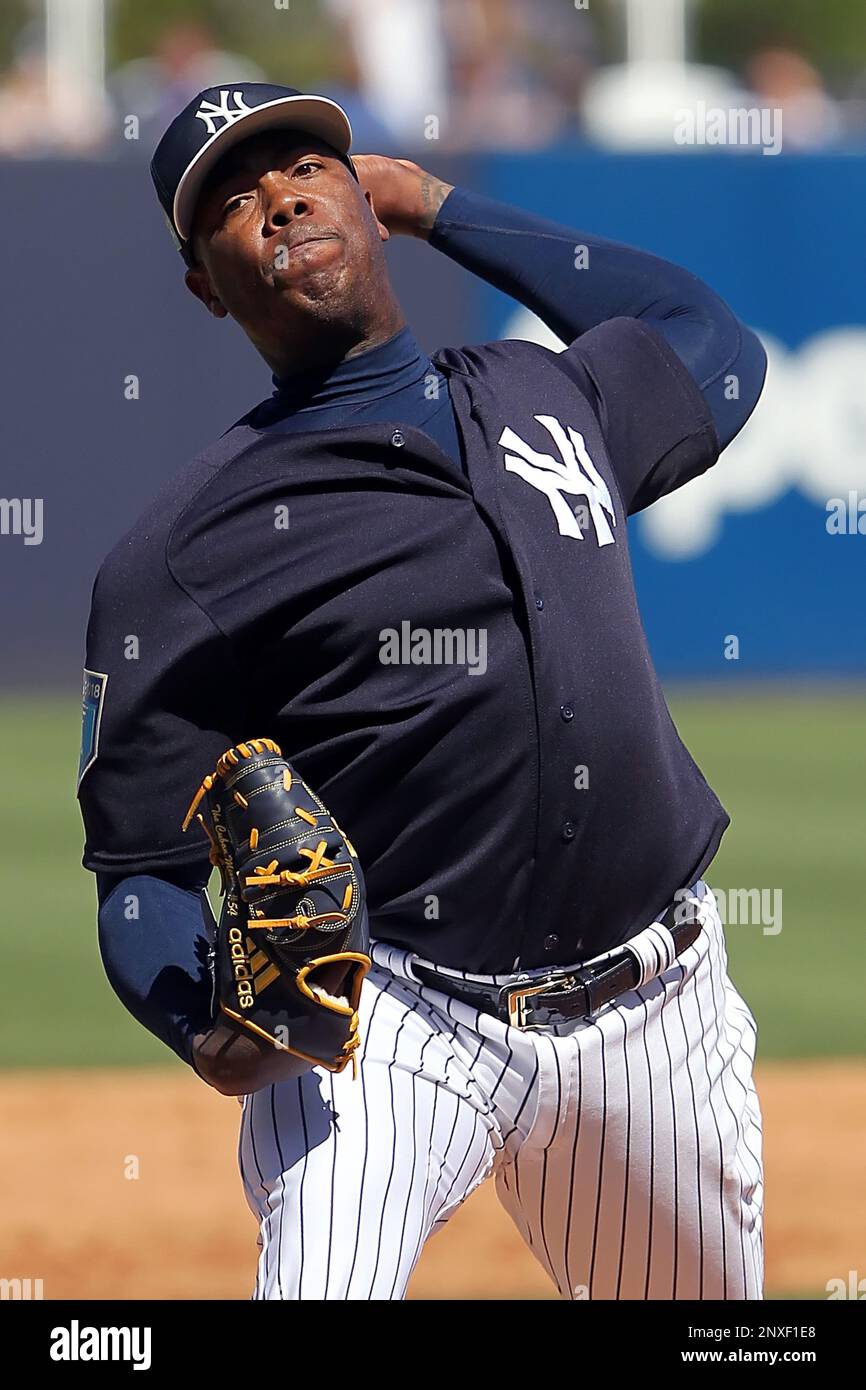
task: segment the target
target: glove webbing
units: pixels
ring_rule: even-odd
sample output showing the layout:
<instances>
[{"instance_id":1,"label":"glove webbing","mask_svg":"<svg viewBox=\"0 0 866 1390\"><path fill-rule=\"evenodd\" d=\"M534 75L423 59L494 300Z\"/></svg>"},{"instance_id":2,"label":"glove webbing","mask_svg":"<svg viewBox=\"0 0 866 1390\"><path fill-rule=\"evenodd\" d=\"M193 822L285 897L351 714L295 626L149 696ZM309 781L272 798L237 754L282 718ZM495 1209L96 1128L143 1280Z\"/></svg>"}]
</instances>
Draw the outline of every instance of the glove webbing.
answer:
<instances>
[{"instance_id":1,"label":"glove webbing","mask_svg":"<svg viewBox=\"0 0 866 1390\"><path fill-rule=\"evenodd\" d=\"M233 767L240 764L238 753L245 759L268 750L281 758L282 750L272 739L251 739L230 749L219 758L214 773L205 777L195 795L182 824L182 832L187 830L194 816L206 834L209 844L209 862L220 871L222 896L227 891L229 884L225 856L198 808L202 799L213 787L218 778L225 778ZM275 875L279 860L273 860L268 866L256 868L254 876L245 877L246 886L294 886L303 888L318 879L344 873L351 873L350 866L333 864L325 855L326 842L321 840L315 850L302 847L297 852L311 858L310 868L300 873L284 869ZM342 905L344 911L310 916L302 913L286 918L268 918L254 909L254 918L248 922L248 929L282 927L304 930L347 921L353 891L351 883L346 888ZM315 815L297 806L294 814L315 827ZM283 785L286 792L292 789L292 771L287 767L283 773ZM354 847L334 820L333 825L342 836L352 857L358 858ZM256 851L260 831L252 828L249 841L251 850ZM237 803L247 808L249 802L236 790L233 794Z\"/></svg>"}]
</instances>

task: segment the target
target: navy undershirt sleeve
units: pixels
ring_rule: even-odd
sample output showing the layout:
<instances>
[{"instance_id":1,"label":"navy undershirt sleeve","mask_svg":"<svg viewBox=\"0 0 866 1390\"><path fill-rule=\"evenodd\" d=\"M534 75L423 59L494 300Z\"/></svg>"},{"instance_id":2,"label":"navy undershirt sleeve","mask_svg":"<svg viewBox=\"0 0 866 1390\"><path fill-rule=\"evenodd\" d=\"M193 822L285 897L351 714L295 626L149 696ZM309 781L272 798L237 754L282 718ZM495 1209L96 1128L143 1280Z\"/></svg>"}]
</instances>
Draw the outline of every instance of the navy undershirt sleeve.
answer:
<instances>
[{"instance_id":1,"label":"navy undershirt sleeve","mask_svg":"<svg viewBox=\"0 0 866 1390\"><path fill-rule=\"evenodd\" d=\"M699 387L710 410L723 449L746 423L761 393L767 360L759 339L705 283L685 269L649 253L570 228L457 187L445 199L431 232L430 245L534 312L566 344L604 322L617 317L637 318L661 333Z\"/></svg>"},{"instance_id":2,"label":"navy undershirt sleeve","mask_svg":"<svg viewBox=\"0 0 866 1390\"><path fill-rule=\"evenodd\" d=\"M209 865L166 871L162 876L144 875L121 877L99 873L96 878L99 900L98 935L101 958L109 982L128 1012L191 1066L194 1035L211 1027L212 982L207 963L208 942L203 927L199 895L210 874Z\"/></svg>"}]
</instances>

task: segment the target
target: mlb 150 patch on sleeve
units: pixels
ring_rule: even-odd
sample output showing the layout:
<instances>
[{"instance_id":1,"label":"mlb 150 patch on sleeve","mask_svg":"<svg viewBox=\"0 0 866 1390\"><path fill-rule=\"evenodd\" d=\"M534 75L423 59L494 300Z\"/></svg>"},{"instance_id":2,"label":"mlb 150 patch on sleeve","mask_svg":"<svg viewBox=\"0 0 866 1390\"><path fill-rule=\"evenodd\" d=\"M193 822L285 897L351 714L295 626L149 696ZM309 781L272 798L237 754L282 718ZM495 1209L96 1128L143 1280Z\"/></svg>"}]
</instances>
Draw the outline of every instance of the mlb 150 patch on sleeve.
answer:
<instances>
[{"instance_id":1,"label":"mlb 150 patch on sleeve","mask_svg":"<svg viewBox=\"0 0 866 1390\"><path fill-rule=\"evenodd\" d=\"M91 671L85 668L83 674L82 713L82 732L78 779L79 786L84 775L95 761L98 753L99 733L105 693L108 681L108 674Z\"/></svg>"}]
</instances>

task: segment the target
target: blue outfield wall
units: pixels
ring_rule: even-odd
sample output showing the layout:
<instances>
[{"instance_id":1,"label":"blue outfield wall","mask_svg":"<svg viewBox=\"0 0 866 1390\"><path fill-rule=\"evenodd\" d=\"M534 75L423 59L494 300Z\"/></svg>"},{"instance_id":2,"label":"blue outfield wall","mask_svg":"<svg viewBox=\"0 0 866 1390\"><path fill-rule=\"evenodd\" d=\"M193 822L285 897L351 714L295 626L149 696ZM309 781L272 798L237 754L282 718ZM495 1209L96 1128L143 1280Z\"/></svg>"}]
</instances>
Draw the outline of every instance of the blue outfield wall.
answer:
<instances>
[{"instance_id":1,"label":"blue outfield wall","mask_svg":"<svg viewBox=\"0 0 866 1390\"><path fill-rule=\"evenodd\" d=\"M746 430L709 474L631 523L641 606L659 669L664 676L731 679L778 674L866 674L866 535L857 534L856 504L866 491L866 155L780 156L702 152L667 157L610 155L586 149L442 161L430 145L414 156L446 178L608 237L634 242L685 264L712 283L765 339L772 362L764 400ZM44 499L43 543L26 547L21 536L0 536L0 688L57 686L78 694L89 590L99 562L169 475L270 389L269 374L234 325L212 321L182 288L180 264L163 226L143 162L0 161L0 199L9 211L0 234L3 447L0 453L0 499ZM542 327L524 311L416 242L394 239L387 251L406 315L425 348L512 334L536 337ZM852 497L842 536L827 533L827 499ZM130 373L139 378L139 398L128 401L123 387ZM725 660L725 638L739 638L739 660Z\"/></svg>"},{"instance_id":2,"label":"blue outfield wall","mask_svg":"<svg viewBox=\"0 0 866 1390\"><path fill-rule=\"evenodd\" d=\"M733 679L781 674L857 676L866 672L866 156L861 152L798 156L722 152L642 156L568 150L544 155L492 156L479 169L479 191L610 238L636 244L680 262L708 281L762 337L771 357L765 394L752 420L710 473L631 522L630 535L641 607L655 660L663 676ZM479 307L479 337L517 335L552 342L531 317L485 286ZM738 660L725 657L734 649L729 637L739 638Z\"/></svg>"}]
</instances>

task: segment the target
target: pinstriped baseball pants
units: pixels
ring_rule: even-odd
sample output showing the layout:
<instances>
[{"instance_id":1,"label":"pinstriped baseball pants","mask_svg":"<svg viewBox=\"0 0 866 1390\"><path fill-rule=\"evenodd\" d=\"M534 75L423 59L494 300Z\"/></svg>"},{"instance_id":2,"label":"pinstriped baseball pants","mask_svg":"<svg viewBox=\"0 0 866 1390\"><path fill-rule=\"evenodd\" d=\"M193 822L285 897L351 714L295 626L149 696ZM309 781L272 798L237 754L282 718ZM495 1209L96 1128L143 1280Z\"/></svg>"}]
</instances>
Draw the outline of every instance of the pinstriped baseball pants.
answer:
<instances>
[{"instance_id":1,"label":"pinstriped baseball pants","mask_svg":"<svg viewBox=\"0 0 866 1390\"><path fill-rule=\"evenodd\" d=\"M759 1299L763 1279L761 1117L752 1075L757 1028L750 1011L729 979L723 932L710 891L698 883L704 928L695 943L675 960L668 932L656 924L631 942L643 964L642 984L587 1021L521 1031L412 979L412 954L376 942L373 967L362 992L360 1078L316 1070L243 1099L239 1157L247 1199L261 1226L255 1299L402 1299L424 1243L492 1172L499 1200L563 1297L574 1299Z\"/></svg>"}]
</instances>

